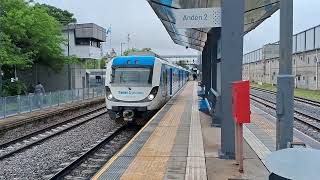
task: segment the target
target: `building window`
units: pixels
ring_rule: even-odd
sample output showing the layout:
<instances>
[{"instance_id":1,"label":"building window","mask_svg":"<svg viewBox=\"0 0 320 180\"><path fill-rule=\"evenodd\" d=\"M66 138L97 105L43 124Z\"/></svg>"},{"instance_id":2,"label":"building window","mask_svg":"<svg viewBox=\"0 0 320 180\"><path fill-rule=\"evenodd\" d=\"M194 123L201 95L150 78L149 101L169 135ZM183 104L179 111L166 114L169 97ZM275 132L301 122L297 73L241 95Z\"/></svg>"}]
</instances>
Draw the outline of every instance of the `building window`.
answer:
<instances>
[{"instance_id":1,"label":"building window","mask_svg":"<svg viewBox=\"0 0 320 180\"><path fill-rule=\"evenodd\" d=\"M317 57L314 57L314 63L317 63Z\"/></svg>"},{"instance_id":2,"label":"building window","mask_svg":"<svg viewBox=\"0 0 320 180\"><path fill-rule=\"evenodd\" d=\"M102 82L102 80L101 76L96 76L95 79L96 77L96 81L97 83Z\"/></svg>"},{"instance_id":3,"label":"building window","mask_svg":"<svg viewBox=\"0 0 320 180\"><path fill-rule=\"evenodd\" d=\"M314 81L318 80L317 79L315 75L314 77Z\"/></svg>"},{"instance_id":4,"label":"building window","mask_svg":"<svg viewBox=\"0 0 320 180\"><path fill-rule=\"evenodd\" d=\"M295 58L293 61L293 64L295 64Z\"/></svg>"},{"instance_id":5,"label":"building window","mask_svg":"<svg viewBox=\"0 0 320 180\"><path fill-rule=\"evenodd\" d=\"M308 56L308 58L307 63L310 64L310 60Z\"/></svg>"},{"instance_id":6,"label":"building window","mask_svg":"<svg viewBox=\"0 0 320 180\"><path fill-rule=\"evenodd\" d=\"M96 47L100 48L101 46L101 42L98 41L93 39L87 38L77 38L75 42L77 44L75 45L89 46Z\"/></svg>"},{"instance_id":7,"label":"building window","mask_svg":"<svg viewBox=\"0 0 320 180\"><path fill-rule=\"evenodd\" d=\"M77 38L75 42L77 46L78 45L87 45L85 46L91 45L90 39L84 38Z\"/></svg>"},{"instance_id":8,"label":"building window","mask_svg":"<svg viewBox=\"0 0 320 180\"><path fill-rule=\"evenodd\" d=\"M298 76L298 81L300 81L300 76Z\"/></svg>"},{"instance_id":9,"label":"building window","mask_svg":"<svg viewBox=\"0 0 320 180\"><path fill-rule=\"evenodd\" d=\"M305 77L303 75L303 80L305 80Z\"/></svg>"}]
</instances>

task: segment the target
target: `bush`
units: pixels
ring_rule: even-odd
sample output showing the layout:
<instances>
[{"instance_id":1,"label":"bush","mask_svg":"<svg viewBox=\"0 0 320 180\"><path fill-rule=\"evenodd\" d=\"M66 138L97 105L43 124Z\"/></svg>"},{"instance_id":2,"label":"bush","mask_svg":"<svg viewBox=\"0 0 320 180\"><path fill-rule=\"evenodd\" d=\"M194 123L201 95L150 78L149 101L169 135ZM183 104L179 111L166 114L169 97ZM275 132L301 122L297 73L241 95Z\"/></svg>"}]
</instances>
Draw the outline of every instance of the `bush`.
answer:
<instances>
[{"instance_id":1,"label":"bush","mask_svg":"<svg viewBox=\"0 0 320 180\"><path fill-rule=\"evenodd\" d=\"M8 96L23 95L27 94L27 86L22 81L18 81L12 82L8 80L4 82L3 89L3 95L6 96Z\"/></svg>"}]
</instances>

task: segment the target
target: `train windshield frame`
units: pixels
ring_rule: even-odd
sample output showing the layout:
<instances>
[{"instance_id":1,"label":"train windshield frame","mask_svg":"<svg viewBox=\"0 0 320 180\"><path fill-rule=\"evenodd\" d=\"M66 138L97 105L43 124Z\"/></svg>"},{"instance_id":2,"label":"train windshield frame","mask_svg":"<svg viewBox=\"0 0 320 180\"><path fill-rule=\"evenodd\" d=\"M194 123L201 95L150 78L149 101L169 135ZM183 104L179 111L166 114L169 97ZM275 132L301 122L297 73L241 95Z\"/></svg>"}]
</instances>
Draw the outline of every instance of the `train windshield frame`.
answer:
<instances>
[{"instance_id":1,"label":"train windshield frame","mask_svg":"<svg viewBox=\"0 0 320 180\"><path fill-rule=\"evenodd\" d=\"M118 68L113 68L112 73L112 77L111 84L118 85L129 85L127 84L139 86L142 85L149 85L149 87L152 83L152 77L153 73L152 68L140 67L116 67Z\"/></svg>"}]
</instances>

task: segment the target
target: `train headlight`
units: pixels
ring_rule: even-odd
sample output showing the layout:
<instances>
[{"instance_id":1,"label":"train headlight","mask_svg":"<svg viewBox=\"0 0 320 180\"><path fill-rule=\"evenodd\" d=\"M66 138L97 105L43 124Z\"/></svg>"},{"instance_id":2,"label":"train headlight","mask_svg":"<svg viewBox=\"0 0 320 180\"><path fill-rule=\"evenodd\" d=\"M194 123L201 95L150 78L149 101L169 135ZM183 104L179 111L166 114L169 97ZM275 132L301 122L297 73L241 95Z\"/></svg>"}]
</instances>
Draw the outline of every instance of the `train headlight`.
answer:
<instances>
[{"instance_id":1,"label":"train headlight","mask_svg":"<svg viewBox=\"0 0 320 180\"><path fill-rule=\"evenodd\" d=\"M113 99L113 95L111 94L110 93L107 97L108 101L109 100Z\"/></svg>"},{"instance_id":2,"label":"train headlight","mask_svg":"<svg viewBox=\"0 0 320 180\"><path fill-rule=\"evenodd\" d=\"M152 94L150 94L148 97L149 100L152 100L156 97Z\"/></svg>"}]
</instances>

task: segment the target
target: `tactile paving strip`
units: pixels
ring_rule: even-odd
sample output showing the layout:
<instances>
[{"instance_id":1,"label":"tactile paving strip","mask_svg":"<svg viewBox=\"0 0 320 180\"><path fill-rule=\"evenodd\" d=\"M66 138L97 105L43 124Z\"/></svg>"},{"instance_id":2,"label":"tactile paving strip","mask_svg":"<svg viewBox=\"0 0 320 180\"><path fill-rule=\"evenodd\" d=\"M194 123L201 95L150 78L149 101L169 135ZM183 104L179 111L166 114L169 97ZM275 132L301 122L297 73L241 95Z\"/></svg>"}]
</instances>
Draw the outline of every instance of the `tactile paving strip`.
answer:
<instances>
[{"instance_id":1,"label":"tactile paving strip","mask_svg":"<svg viewBox=\"0 0 320 180\"><path fill-rule=\"evenodd\" d=\"M202 132L198 107L198 104L197 91L194 91L193 94L193 102L191 120L191 124L189 138L189 143L188 152L187 163L185 179L190 180L188 179L206 180L207 178L205 160L203 142ZM197 88L196 84L194 84L194 89L196 90Z\"/></svg>"}]
</instances>

